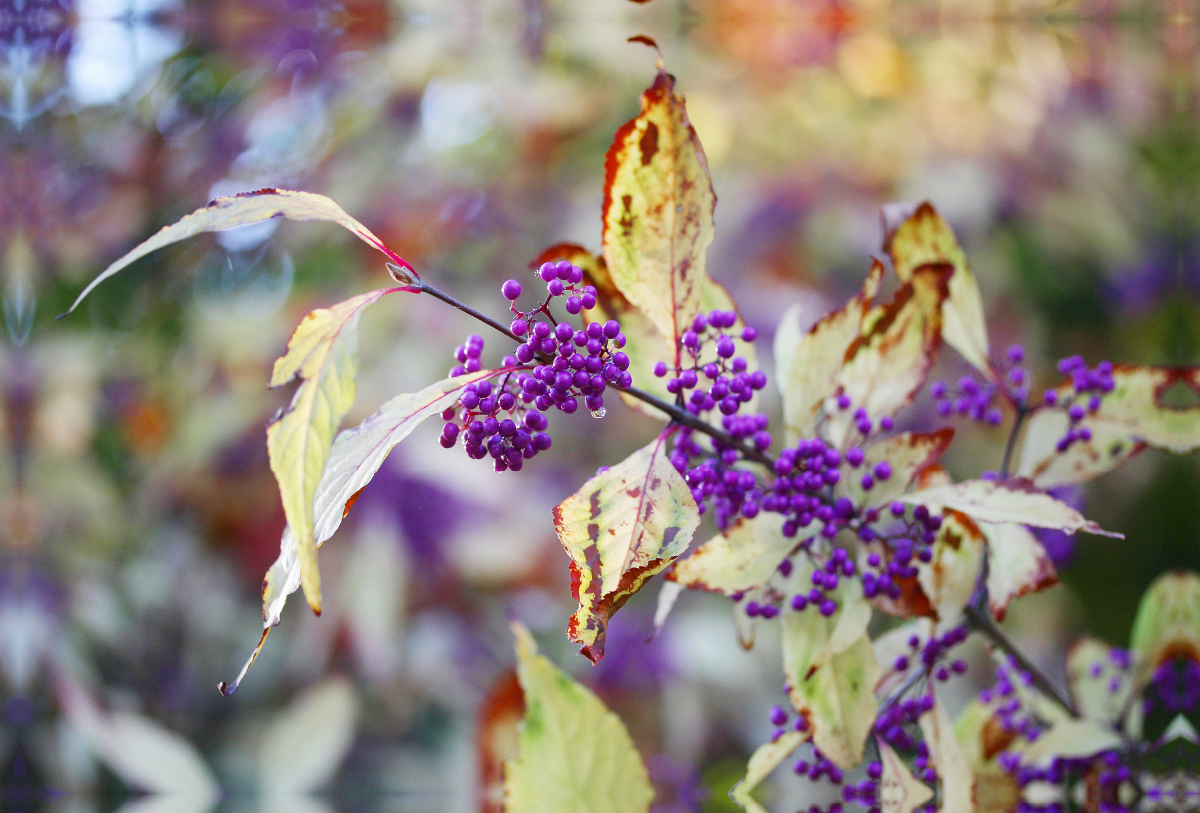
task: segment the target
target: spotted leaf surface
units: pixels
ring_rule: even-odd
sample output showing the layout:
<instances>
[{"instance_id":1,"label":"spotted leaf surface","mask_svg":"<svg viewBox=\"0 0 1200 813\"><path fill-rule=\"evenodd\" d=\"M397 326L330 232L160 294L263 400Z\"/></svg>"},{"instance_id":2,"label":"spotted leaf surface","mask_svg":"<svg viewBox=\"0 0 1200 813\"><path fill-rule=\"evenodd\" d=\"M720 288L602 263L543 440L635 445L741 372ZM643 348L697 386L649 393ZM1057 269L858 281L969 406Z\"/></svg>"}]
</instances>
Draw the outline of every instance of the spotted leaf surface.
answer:
<instances>
[{"instance_id":1,"label":"spotted leaf surface","mask_svg":"<svg viewBox=\"0 0 1200 813\"><path fill-rule=\"evenodd\" d=\"M805 437L814 437L818 417L825 400L834 392L847 350L860 335L863 320L880 286L884 271L883 265L875 261L861 290L845 306L827 315L804 333L799 322L799 306L786 312L777 331L774 349L776 364L776 379L783 398L785 425L789 442Z\"/></svg>"},{"instance_id":2,"label":"spotted leaf surface","mask_svg":"<svg viewBox=\"0 0 1200 813\"><path fill-rule=\"evenodd\" d=\"M675 78L660 70L653 84L641 96L641 113L618 130L606 158L606 175L603 211L603 255L615 285L631 303L643 311L673 351L671 358L678 360L678 339L700 309L707 249L713 238L714 194L703 149L687 116L683 98L674 92Z\"/></svg>"},{"instance_id":3,"label":"spotted leaf surface","mask_svg":"<svg viewBox=\"0 0 1200 813\"><path fill-rule=\"evenodd\" d=\"M924 202L890 234L886 247L892 259L897 275L902 282L908 281L921 266L947 264L954 269L948 283L948 296L942 305L942 333L944 340L977 369L987 373L989 349L983 305L978 285L967 263L966 257L952 231L930 203Z\"/></svg>"},{"instance_id":4,"label":"spotted leaf surface","mask_svg":"<svg viewBox=\"0 0 1200 813\"><path fill-rule=\"evenodd\" d=\"M230 229L280 217L296 221L323 221L335 223L348 230L410 273L414 273L408 263L386 247L381 240L328 197L313 193L278 189L265 189L216 198L206 206L163 228L106 268L81 292L67 312L71 312L98 285L139 259L160 248L202 233Z\"/></svg>"},{"instance_id":5,"label":"spotted leaf surface","mask_svg":"<svg viewBox=\"0 0 1200 813\"><path fill-rule=\"evenodd\" d=\"M519 756L505 764L505 813L646 813L655 795L644 764L624 724L596 696L538 653L532 636L522 624L512 627L517 640L517 674L524 694L525 710L519 733Z\"/></svg>"},{"instance_id":6,"label":"spotted leaf surface","mask_svg":"<svg viewBox=\"0 0 1200 813\"><path fill-rule=\"evenodd\" d=\"M937 486L901 496L900 501L915 505L923 504L932 508L949 508L962 512L977 521L995 523L1008 522L1046 528L1053 528L1071 533L1081 530L1091 533L1119 537L1123 535L1102 530L1096 523L1086 519L1075 509L1038 489L1027 480L1013 479L1005 481L972 480L950 485Z\"/></svg>"},{"instance_id":7,"label":"spotted leaf surface","mask_svg":"<svg viewBox=\"0 0 1200 813\"><path fill-rule=\"evenodd\" d=\"M569 623L568 636L581 645L583 654L596 663L603 657L605 631L608 619L652 576L662 570L686 550L699 523L699 510L685 481L668 460L668 440L673 430L667 429L652 442L618 464L588 480L581 489L554 509L554 522L559 538L571 559L572 590L580 606Z\"/></svg>"}]
</instances>

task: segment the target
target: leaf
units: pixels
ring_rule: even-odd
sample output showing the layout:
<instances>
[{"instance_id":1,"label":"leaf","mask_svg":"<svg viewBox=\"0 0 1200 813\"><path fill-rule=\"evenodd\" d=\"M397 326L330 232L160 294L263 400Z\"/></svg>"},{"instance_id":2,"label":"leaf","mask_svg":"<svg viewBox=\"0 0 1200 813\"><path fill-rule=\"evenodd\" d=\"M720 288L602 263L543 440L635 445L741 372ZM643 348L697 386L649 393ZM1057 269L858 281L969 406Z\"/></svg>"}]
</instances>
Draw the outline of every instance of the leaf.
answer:
<instances>
[{"instance_id":1,"label":"leaf","mask_svg":"<svg viewBox=\"0 0 1200 813\"><path fill-rule=\"evenodd\" d=\"M1002 620L1010 603L1019 597L1048 588L1058 583L1058 573L1040 541L1024 526L1006 523L984 525L982 531L987 540L988 569L987 584L990 611L998 620Z\"/></svg>"},{"instance_id":2,"label":"leaf","mask_svg":"<svg viewBox=\"0 0 1200 813\"><path fill-rule=\"evenodd\" d=\"M279 387L297 378L302 379L289 407L267 427L267 445L271 468L279 485L286 518L296 537L302 585L310 606L319 614L321 609L320 583L315 540L313 534L313 498L326 463L335 432L355 399L358 362L357 343L357 323L363 309L396 289L381 289L354 297L327 309L314 310L303 319L289 340L286 352L275 363L269 386Z\"/></svg>"},{"instance_id":3,"label":"leaf","mask_svg":"<svg viewBox=\"0 0 1200 813\"><path fill-rule=\"evenodd\" d=\"M874 655L869 637L864 632L851 647L833 656L825 666L814 671L810 677L793 686L790 696L794 707L808 719L813 732L813 742L826 756L841 768L849 770L861 761L865 742L872 729L878 705L873 690L880 677L880 669Z\"/></svg>"},{"instance_id":4,"label":"leaf","mask_svg":"<svg viewBox=\"0 0 1200 813\"><path fill-rule=\"evenodd\" d=\"M948 284L948 296L942 306L942 334L945 341L962 355L964 359L984 373L989 373L989 348L983 304L977 283L967 264L966 257L952 231L929 202L922 202L912 215L903 221L885 240L885 249L889 251L898 278L905 283L923 266L934 264L948 264L954 269Z\"/></svg>"},{"instance_id":5,"label":"leaf","mask_svg":"<svg viewBox=\"0 0 1200 813\"><path fill-rule=\"evenodd\" d=\"M1004 731L990 708L974 698L959 714L954 725L955 736L974 776L972 793L975 813L1011 813L1021 801L1021 789L1014 776L999 765L996 759L997 754L1008 748L1016 737L1014 733Z\"/></svg>"},{"instance_id":6,"label":"leaf","mask_svg":"<svg viewBox=\"0 0 1200 813\"><path fill-rule=\"evenodd\" d=\"M766 809L755 800L750 794L757 786L805 741L807 735L794 731L788 731L772 741L759 746L749 760L745 776L734 786L730 793L731 798L749 813L767 813Z\"/></svg>"},{"instance_id":7,"label":"leaf","mask_svg":"<svg viewBox=\"0 0 1200 813\"><path fill-rule=\"evenodd\" d=\"M1114 390L1104 396L1097 414L1085 418L1084 426L1109 425L1125 429L1133 439L1178 454L1184 454L1200 448L1200 373L1194 368L1140 367L1131 365L1113 365ZM1187 402L1187 406L1171 406L1163 399L1174 392Z\"/></svg>"},{"instance_id":8,"label":"leaf","mask_svg":"<svg viewBox=\"0 0 1200 813\"><path fill-rule=\"evenodd\" d=\"M887 438L864 448L864 463L855 469L843 461L836 491L850 498L858 508L888 505L907 490L921 472L936 464L954 437L954 430L948 426L933 432L923 433L904 432ZM864 491L861 484L861 474L874 470L875 464L885 460L892 466L892 474L887 480L877 480L869 491Z\"/></svg>"},{"instance_id":9,"label":"leaf","mask_svg":"<svg viewBox=\"0 0 1200 813\"><path fill-rule=\"evenodd\" d=\"M716 200L702 147L686 115L683 98L674 93L675 78L660 70L653 84L641 95L641 114L620 127L606 156L602 243L603 254L617 289L647 316L672 349L671 359L678 365L678 340L699 310L705 271L706 251L714 236L713 215Z\"/></svg>"},{"instance_id":10,"label":"leaf","mask_svg":"<svg viewBox=\"0 0 1200 813\"><path fill-rule=\"evenodd\" d=\"M337 530L357 495L372 479L394 446L406 437L425 419L439 413L456 402L462 389L467 385L519 369L515 366L483 370L443 380L415 394L403 394L391 399L358 426L339 433L333 443L313 500L313 535L318 547L330 538ZM235 691L261 650L270 628L278 624L288 596L300 587L301 576L296 537L289 525L282 534L280 554L265 575L263 585L264 631L258 644L234 681L220 684L221 692L228 695Z\"/></svg>"},{"instance_id":11,"label":"leaf","mask_svg":"<svg viewBox=\"0 0 1200 813\"><path fill-rule=\"evenodd\" d=\"M940 790L938 813L974 813L973 794L974 779L972 770L956 737L953 726L941 701L935 695L935 704L932 710L922 715L918 721L930 754L930 762L937 771Z\"/></svg>"},{"instance_id":12,"label":"leaf","mask_svg":"<svg viewBox=\"0 0 1200 813\"><path fill-rule=\"evenodd\" d=\"M596 663L603 657L605 629L609 618L652 576L662 570L686 550L699 523L699 511L689 487L667 458L667 441L674 430L668 428L652 442L618 464L588 480L581 489L554 509L554 522L561 542L571 558L572 591L580 606L569 622L568 637L581 645L583 654Z\"/></svg>"},{"instance_id":13,"label":"leaf","mask_svg":"<svg viewBox=\"0 0 1200 813\"><path fill-rule=\"evenodd\" d=\"M1067 719L1056 722L1033 742L1022 749L1025 763L1036 763L1053 759L1071 759L1088 757L1103 751L1120 747L1123 743L1122 739L1109 725L1092 720Z\"/></svg>"},{"instance_id":14,"label":"leaf","mask_svg":"<svg viewBox=\"0 0 1200 813\"><path fill-rule=\"evenodd\" d=\"M837 603L837 610L827 618L814 606L798 612L785 608L782 616L784 669L789 685L796 686L837 655L850 649L866 631L871 618L871 607L864 597L860 580L847 578L840 580L837 589L827 594ZM800 555L788 580L792 592L799 592L812 585L811 576L816 568L809 557Z\"/></svg>"},{"instance_id":15,"label":"leaf","mask_svg":"<svg viewBox=\"0 0 1200 813\"><path fill-rule=\"evenodd\" d=\"M326 221L341 225L365 242L383 253L415 278L415 272L409 264L385 246L381 240L327 197L313 193L275 189L263 189L257 191L216 198L206 206L163 228L109 266L81 292L66 313L71 313L95 287L139 259L160 248L204 232L225 230L280 217L296 221Z\"/></svg>"},{"instance_id":16,"label":"leaf","mask_svg":"<svg viewBox=\"0 0 1200 813\"><path fill-rule=\"evenodd\" d=\"M1066 664L1066 675L1069 692L1076 706L1084 717L1115 724L1120 720L1134 685L1131 670L1120 665L1131 663L1128 653L1118 653L1116 649L1095 638L1084 637L1071 646L1067 653Z\"/></svg>"},{"instance_id":17,"label":"leaf","mask_svg":"<svg viewBox=\"0 0 1200 813\"><path fill-rule=\"evenodd\" d=\"M925 505L931 508L953 508L981 522L1001 523L1007 522L1046 528L1054 528L1070 533L1081 530L1096 534L1123 538L1122 534L1104 531L1095 523L1086 519L1074 509L1033 486L1028 480L1011 479L1004 481L973 480L951 485L943 485L910 493L899 497L900 502L915 505Z\"/></svg>"},{"instance_id":18,"label":"leaf","mask_svg":"<svg viewBox=\"0 0 1200 813\"><path fill-rule=\"evenodd\" d=\"M1146 444L1135 440L1125 426L1100 424L1089 420L1086 424L1093 436L1088 441L1078 440L1064 452L1058 452L1055 447L1069 429L1068 418L1064 411L1041 408L1037 410L1028 420L1022 443L1020 461L1016 469L1018 476L1029 479L1039 488L1049 488L1056 485L1081 484L1116 468L1143 450Z\"/></svg>"},{"instance_id":19,"label":"leaf","mask_svg":"<svg viewBox=\"0 0 1200 813\"><path fill-rule=\"evenodd\" d=\"M834 393L847 349L860 335L863 319L879 288L884 272L882 264L875 260L861 290L842 308L827 315L801 336L798 305L786 312L777 331L774 349L777 382L783 399L785 425L789 444L801 438L814 436L819 412L826 399Z\"/></svg>"},{"instance_id":20,"label":"leaf","mask_svg":"<svg viewBox=\"0 0 1200 813\"><path fill-rule=\"evenodd\" d=\"M950 266L923 266L915 272L911 280L899 289L892 301L869 311L864 319L862 331L846 350L843 364L836 378L837 390L850 398L850 408L828 410L825 434L835 446L843 446L855 430L853 414L858 407L865 408L872 421L891 416L908 403L922 385L941 341L941 305L947 295L947 280L951 272Z\"/></svg>"},{"instance_id":21,"label":"leaf","mask_svg":"<svg viewBox=\"0 0 1200 813\"><path fill-rule=\"evenodd\" d=\"M645 767L624 724L590 691L575 681L538 652L529 630L521 624L512 625L517 641L518 674L525 700L525 711L519 735L519 756L505 765L505 813L591 813L601 811L616 813L646 813L655 795Z\"/></svg>"},{"instance_id":22,"label":"leaf","mask_svg":"<svg viewBox=\"0 0 1200 813\"><path fill-rule=\"evenodd\" d=\"M942 514L942 523L933 547L933 559L928 563L918 563L918 579L924 592L932 604L938 619L943 622L952 622L959 617L974 592L985 551L984 535L978 526L966 515L951 509Z\"/></svg>"},{"instance_id":23,"label":"leaf","mask_svg":"<svg viewBox=\"0 0 1200 813\"><path fill-rule=\"evenodd\" d=\"M1138 678L1139 688L1157 666L1169 657L1184 657L1200 661L1200 577L1191 572L1177 571L1159 576L1142 596L1131 634L1131 649L1139 663Z\"/></svg>"},{"instance_id":24,"label":"leaf","mask_svg":"<svg viewBox=\"0 0 1200 813\"><path fill-rule=\"evenodd\" d=\"M345 679L333 679L309 690L297 698L266 727L259 751L259 767L260 785L265 794L303 794L315 791L331 781L353 742L358 716L358 700L350 684Z\"/></svg>"},{"instance_id":25,"label":"leaf","mask_svg":"<svg viewBox=\"0 0 1200 813\"><path fill-rule=\"evenodd\" d=\"M881 813L911 813L933 798L933 789L915 778L907 766L884 740L876 738L882 767L879 789L879 806Z\"/></svg>"},{"instance_id":26,"label":"leaf","mask_svg":"<svg viewBox=\"0 0 1200 813\"><path fill-rule=\"evenodd\" d=\"M751 519L740 518L722 534L702 544L688 557L678 562L666 578L689 588L720 592L727 595L748 590L767 581L785 558L805 535L803 531L791 538L782 535L783 516L776 513L763 512Z\"/></svg>"}]
</instances>

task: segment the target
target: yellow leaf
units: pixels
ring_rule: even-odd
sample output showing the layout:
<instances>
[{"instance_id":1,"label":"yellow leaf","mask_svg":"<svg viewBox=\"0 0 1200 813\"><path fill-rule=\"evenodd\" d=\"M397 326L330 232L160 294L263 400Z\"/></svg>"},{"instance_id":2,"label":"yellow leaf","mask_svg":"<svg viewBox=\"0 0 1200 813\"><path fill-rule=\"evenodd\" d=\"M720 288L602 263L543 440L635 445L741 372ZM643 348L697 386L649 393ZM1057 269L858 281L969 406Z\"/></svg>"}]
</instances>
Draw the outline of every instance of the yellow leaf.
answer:
<instances>
[{"instance_id":1,"label":"yellow leaf","mask_svg":"<svg viewBox=\"0 0 1200 813\"><path fill-rule=\"evenodd\" d=\"M1200 374L1193 368L1140 367L1129 365L1115 365L1113 371L1114 389L1104 396L1097 414L1084 418L1084 425L1114 426L1126 430L1133 439L1180 455L1200 448L1200 382ZM1177 406L1164 402L1164 396L1176 389L1186 399L1187 405Z\"/></svg>"},{"instance_id":2,"label":"yellow leaf","mask_svg":"<svg viewBox=\"0 0 1200 813\"><path fill-rule=\"evenodd\" d=\"M1000 621L1004 618L1008 605L1019 597L1048 588L1058 583L1058 574L1042 544L1025 526L1009 523L984 524L981 529L987 540L988 567L987 582L990 612Z\"/></svg>"},{"instance_id":3,"label":"yellow leaf","mask_svg":"<svg viewBox=\"0 0 1200 813\"><path fill-rule=\"evenodd\" d=\"M1118 661L1130 667L1132 660L1128 654L1114 658L1114 648L1095 638L1085 637L1072 645L1067 654L1066 665L1067 684L1072 699L1083 716L1112 724L1119 723L1134 685L1133 676L1130 670L1119 665Z\"/></svg>"},{"instance_id":4,"label":"yellow leaf","mask_svg":"<svg viewBox=\"0 0 1200 813\"><path fill-rule=\"evenodd\" d=\"M799 321L799 310L794 308L786 313L776 334L775 351L777 381L783 398L784 416L788 442L793 443L801 437L814 437L819 413L826 399L834 393L847 350L861 332L863 319L880 286L884 270L882 264L875 261L860 292L842 308L827 315L801 336Z\"/></svg>"},{"instance_id":5,"label":"yellow leaf","mask_svg":"<svg viewBox=\"0 0 1200 813\"><path fill-rule=\"evenodd\" d=\"M160 248L204 232L225 230L280 217L296 221L326 221L341 225L409 272L415 274L409 264L385 246L381 240L327 197L313 193L275 189L264 189L257 191L216 198L206 206L163 228L109 266L82 291L66 313L71 312L98 285L142 257Z\"/></svg>"},{"instance_id":6,"label":"yellow leaf","mask_svg":"<svg viewBox=\"0 0 1200 813\"><path fill-rule=\"evenodd\" d=\"M580 606L569 622L568 636L582 646L582 653L594 662L603 658L605 629L609 618L652 576L662 570L685 551L699 523L698 507L685 481L668 460L667 441L673 430L668 429L645 447L587 481L580 490L554 509L554 523L560 539L571 559L572 590Z\"/></svg>"},{"instance_id":7,"label":"yellow leaf","mask_svg":"<svg viewBox=\"0 0 1200 813\"><path fill-rule=\"evenodd\" d=\"M1158 665L1168 657L1187 657L1200 662L1200 578L1193 572L1177 571L1159 576L1142 596L1131 634L1131 649L1139 662L1138 677L1139 689Z\"/></svg>"},{"instance_id":8,"label":"yellow leaf","mask_svg":"<svg viewBox=\"0 0 1200 813\"><path fill-rule=\"evenodd\" d=\"M517 641L518 677L524 693L525 709L519 736L519 757L505 764L505 813L646 813L655 795L642 759L623 723L593 694L537 652L536 645L528 629L519 624L512 625Z\"/></svg>"},{"instance_id":9,"label":"yellow leaf","mask_svg":"<svg viewBox=\"0 0 1200 813\"><path fill-rule=\"evenodd\" d=\"M883 772L880 779L879 792L879 804L881 813L910 813L930 800L933 796L933 789L916 779L908 768L889 745L881 739L877 738Z\"/></svg>"},{"instance_id":10,"label":"yellow leaf","mask_svg":"<svg viewBox=\"0 0 1200 813\"><path fill-rule=\"evenodd\" d=\"M903 495L898 500L915 505L926 505L932 509L944 507L957 510L980 522L1001 523L1007 522L1046 528L1053 528L1072 533L1082 530L1095 534L1124 538L1121 534L1105 531L1094 522L1088 520L1073 508L1035 487L1028 480L1012 479L1004 481L972 480L950 485L940 485Z\"/></svg>"},{"instance_id":11,"label":"yellow leaf","mask_svg":"<svg viewBox=\"0 0 1200 813\"><path fill-rule=\"evenodd\" d=\"M793 687L790 696L794 707L808 720L813 732L813 744L833 762L846 771L861 763L865 742L873 727L878 706L873 689L882 675L869 638L864 632L847 650L832 656L829 662Z\"/></svg>"},{"instance_id":12,"label":"yellow leaf","mask_svg":"<svg viewBox=\"0 0 1200 813\"><path fill-rule=\"evenodd\" d=\"M787 731L771 742L759 746L749 760L746 775L731 789L730 796L749 813L767 813L766 809L749 794L806 739L805 735L795 731Z\"/></svg>"},{"instance_id":13,"label":"yellow leaf","mask_svg":"<svg viewBox=\"0 0 1200 813\"><path fill-rule=\"evenodd\" d=\"M989 347L982 301L978 286L952 230L928 202L923 202L889 237L887 244L897 275L902 282L907 282L919 267L934 264L950 264L954 270L948 284L948 296L942 306L942 333L944 340L971 364L986 374L989 370Z\"/></svg>"},{"instance_id":14,"label":"yellow leaf","mask_svg":"<svg viewBox=\"0 0 1200 813\"><path fill-rule=\"evenodd\" d=\"M841 446L856 432L853 414L858 407L865 408L872 421L891 416L908 403L923 383L928 369L941 342L941 304L945 300L950 266L922 266L914 272L912 279L899 289L892 301L869 311L864 318L862 331L846 350L844 360L835 378L839 391L849 397L850 408L832 411L827 417L825 434L834 445Z\"/></svg>"},{"instance_id":15,"label":"yellow leaf","mask_svg":"<svg viewBox=\"0 0 1200 813\"><path fill-rule=\"evenodd\" d=\"M942 515L942 523L933 547L933 559L928 563L918 562L918 581L933 606L938 620L949 623L957 619L973 594L985 551L985 539L979 527L967 515L948 509Z\"/></svg>"},{"instance_id":16,"label":"yellow leaf","mask_svg":"<svg viewBox=\"0 0 1200 813\"><path fill-rule=\"evenodd\" d=\"M1091 440L1078 440L1063 452L1057 451L1056 445L1066 434L1070 427L1068 416L1061 410L1040 408L1029 418L1024 434L1017 474L1030 479L1036 485L1043 488L1066 484L1080 484L1112 470L1146 448L1146 444L1135 440L1129 430L1124 426L1090 421L1086 423L1092 434Z\"/></svg>"},{"instance_id":17,"label":"yellow leaf","mask_svg":"<svg viewBox=\"0 0 1200 813\"><path fill-rule=\"evenodd\" d=\"M667 362L678 364L678 339L700 309L707 249L714 236L713 215L715 200L704 152L686 114L683 98L674 93L675 78L661 71L641 99L642 113L619 128L606 157L606 177L603 210L603 254L615 285L629 301L642 310L666 340L672 352Z\"/></svg>"},{"instance_id":18,"label":"yellow leaf","mask_svg":"<svg viewBox=\"0 0 1200 813\"><path fill-rule=\"evenodd\" d=\"M728 595L762 585L775 573L780 563L807 533L802 531L790 538L782 536L782 528L785 518L777 513L763 512L751 519L740 518L723 533L699 546L689 557L678 562L667 578L689 588L716 591Z\"/></svg>"},{"instance_id":19,"label":"yellow leaf","mask_svg":"<svg viewBox=\"0 0 1200 813\"><path fill-rule=\"evenodd\" d=\"M852 467L844 460L841 466L841 477L835 489L836 494L847 496L858 507L883 506L889 504L906 491L921 473L935 464L948 447L954 436L954 430L948 426L933 432L923 433L905 432L886 438L863 449L863 463L858 467ZM888 479L876 481L870 490L862 489L861 474L875 470L875 465L885 460L891 465L892 473Z\"/></svg>"},{"instance_id":20,"label":"yellow leaf","mask_svg":"<svg viewBox=\"0 0 1200 813\"><path fill-rule=\"evenodd\" d=\"M930 753L930 763L936 766L940 788L940 797L937 813L974 813L974 779L973 772L956 735L954 728L941 701L935 696L934 708L920 717L919 724Z\"/></svg>"},{"instance_id":21,"label":"yellow leaf","mask_svg":"<svg viewBox=\"0 0 1200 813\"><path fill-rule=\"evenodd\" d=\"M329 308L315 310L305 317L292 335L285 353L275 363L269 386L281 386L298 377L302 380L287 410L270 424L267 430L267 442L270 465L279 485L286 518L296 537L302 584L307 600L316 613L321 609L320 583L313 529L313 500L337 428L356 396L357 352L357 322L363 309L394 289L381 289L357 296Z\"/></svg>"}]
</instances>

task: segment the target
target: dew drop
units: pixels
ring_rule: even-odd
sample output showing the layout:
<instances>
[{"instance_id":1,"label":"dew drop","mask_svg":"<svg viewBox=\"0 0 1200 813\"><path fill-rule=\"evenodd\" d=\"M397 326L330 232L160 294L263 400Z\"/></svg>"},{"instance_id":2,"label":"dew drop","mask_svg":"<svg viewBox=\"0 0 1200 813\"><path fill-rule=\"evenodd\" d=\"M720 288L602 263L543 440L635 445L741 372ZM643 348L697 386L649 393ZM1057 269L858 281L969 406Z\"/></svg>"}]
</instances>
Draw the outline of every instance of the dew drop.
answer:
<instances>
[{"instance_id":1,"label":"dew drop","mask_svg":"<svg viewBox=\"0 0 1200 813\"><path fill-rule=\"evenodd\" d=\"M590 411L593 418L603 418L606 414L606 408L602 406L596 409Z\"/></svg>"}]
</instances>

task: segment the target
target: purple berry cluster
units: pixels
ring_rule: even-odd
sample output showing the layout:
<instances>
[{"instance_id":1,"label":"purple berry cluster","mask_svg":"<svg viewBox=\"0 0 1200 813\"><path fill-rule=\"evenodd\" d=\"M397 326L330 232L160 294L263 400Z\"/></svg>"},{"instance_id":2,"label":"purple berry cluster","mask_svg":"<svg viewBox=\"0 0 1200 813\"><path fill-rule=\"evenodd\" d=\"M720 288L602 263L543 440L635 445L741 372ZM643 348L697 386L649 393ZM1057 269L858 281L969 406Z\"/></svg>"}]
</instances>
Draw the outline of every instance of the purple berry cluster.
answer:
<instances>
[{"instance_id":1,"label":"purple berry cluster","mask_svg":"<svg viewBox=\"0 0 1200 813\"><path fill-rule=\"evenodd\" d=\"M953 388L941 379L930 384L930 393L935 400L936 412L944 418L955 414L996 427L1003 422L1003 411L994 403L998 395L1021 410L1027 404L1029 392L1028 385L1029 379L1028 372L1020 364L1025 360L1025 351L1021 345L1013 345L1008 348L1005 358L1005 363L996 373L998 381L980 381L971 374L963 375Z\"/></svg>"},{"instance_id":2,"label":"purple berry cluster","mask_svg":"<svg viewBox=\"0 0 1200 813\"><path fill-rule=\"evenodd\" d=\"M875 733L902 756L912 755L912 765L915 777L931 784L937 780L936 772L930 760L928 747L921 737L918 721L920 717L932 711L935 704L933 694L924 693L917 697L907 698L894 703L879 715L875 723Z\"/></svg>"},{"instance_id":3,"label":"purple berry cluster","mask_svg":"<svg viewBox=\"0 0 1200 813\"><path fill-rule=\"evenodd\" d=\"M735 328L739 317L734 311L713 310L707 314L697 314L690 329L680 336L681 364L673 369L660 360L653 369L654 375L661 378L672 375L666 382L667 391L677 396L682 406L695 415L717 408L725 416L735 415L745 403L752 400L754 393L765 387L768 379L762 371L748 372L748 359L736 355L737 347L731 330ZM737 335L743 342L752 343L757 339L757 329L747 325ZM710 345L715 353L715 360L704 362Z\"/></svg>"},{"instance_id":4,"label":"purple berry cluster","mask_svg":"<svg viewBox=\"0 0 1200 813\"><path fill-rule=\"evenodd\" d=\"M914 559L925 564L933 560L933 547L943 520L939 515L931 514L926 506L918 505L909 510L905 503L892 502L885 513L870 508L865 515L866 523L858 531L859 538L871 547L866 557L862 577L864 593L869 599L879 595L898 599L902 593L901 581L915 577L918 572Z\"/></svg>"},{"instance_id":5,"label":"purple berry cluster","mask_svg":"<svg viewBox=\"0 0 1200 813\"><path fill-rule=\"evenodd\" d=\"M1087 416L1095 413L1100 407L1103 395L1112 391L1115 385L1113 377L1113 365L1107 361L1102 361L1093 368L1089 368L1081 356L1077 355L1061 359L1058 364L1059 371L1071 378L1071 391L1063 397L1055 390L1047 390L1042 397L1046 406L1065 409L1069 422L1068 432L1056 443L1056 450L1061 453L1066 451L1077 442L1090 440L1092 436L1091 430L1086 426L1081 425Z\"/></svg>"},{"instance_id":6,"label":"purple berry cluster","mask_svg":"<svg viewBox=\"0 0 1200 813\"><path fill-rule=\"evenodd\" d=\"M1063 800L1072 799L1072 788L1084 784L1088 796L1099 800L1095 808L1102 813L1130 813L1130 809L1119 801L1121 797L1121 786L1130 781L1134 773L1119 751L1106 751L1086 757L1072 758L1057 757L1042 765L1023 764L1019 753L1003 752L996 757L1001 768L1013 777L1022 793L1032 785L1040 785L1040 796L1045 797L1048 785L1058 790L1054 795ZM1022 798L1015 807L1014 813L1064 813L1077 808L1065 801L1035 803Z\"/></svg>"},{"instance_id":7,"label":"purple berry cluster","mask_svg":"<svg viewBox=\"0 0 1200 813\"><path fill-rule=\"evenodd\" d=\"M968 628L964 625L955 627L940 635L932 636L922 644L918 636L911 636L907 642L910 651L908 655L897 656L892 665L893 670L898 673L905 672L919 660L923 672L941 682L946 682L954 675L963 675L967 670L967 664L960 659L948 660L947 656L950 650L964 642L969 634Z\"/></svg>"},{"instance_id":8,"label":"purple berry cluster","mask_svg":"<svg viewBox=\"0 0 1200 813\"><path fill-rule=\"evenodd\" d=\"M1193 711L1200 708L1200 665L1190 659L1173 659L1165 661L1156 668L1143 696L1143 712L1147 714L1157 711L1173 715Z\"/></svg>"},{"instance_id":9,"label":"purple berry cluster","mask_svg":"<svg viewBox=\"0 0 1200 813\"><path fill-rule=\"evenodd\" d=\"M1044 729L1042 724L1032 711L1026 708L1017 690L1018 685L1031 686L1033 677L1027 672L1021 670L1012 658L1008 658L996 668L996 680L993 686L983 690L979 696L980 702L990 709L1003 730L1031 741L1036 740Z\"/></svg>"}]
</instances>

